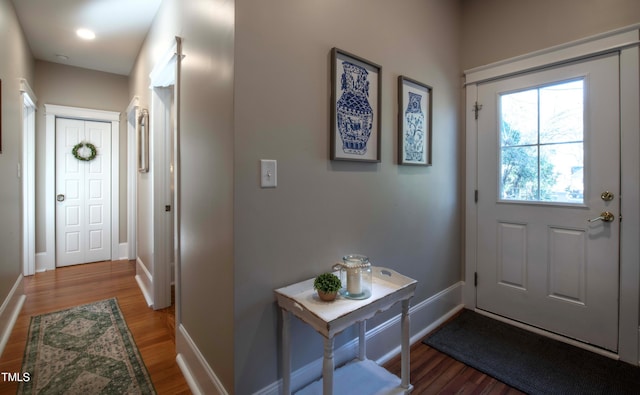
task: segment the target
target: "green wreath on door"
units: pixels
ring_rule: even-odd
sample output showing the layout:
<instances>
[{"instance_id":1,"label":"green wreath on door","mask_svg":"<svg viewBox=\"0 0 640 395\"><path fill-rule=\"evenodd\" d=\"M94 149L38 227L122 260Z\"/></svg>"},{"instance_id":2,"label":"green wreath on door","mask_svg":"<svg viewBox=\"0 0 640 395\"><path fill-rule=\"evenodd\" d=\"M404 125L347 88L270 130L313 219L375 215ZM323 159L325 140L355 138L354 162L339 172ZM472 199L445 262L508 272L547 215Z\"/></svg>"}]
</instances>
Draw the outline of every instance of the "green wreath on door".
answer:
<instances>
[{"instance_id":1,"label":"green wreath on door","mask_svg":"<svg viewBox=\"0 0 640 395\"><path fill-rule=\"evenodd\" d=\"M78 160L83 161L88 161L86 162L93 160L97 155L97 151L96 146L92 144L87 142L80 142L73 147L72 152L73 156ZM87 147L90 151L90 155L88 156L82 156L79 151L82 147Z\"/></svg>"}]
</instances>

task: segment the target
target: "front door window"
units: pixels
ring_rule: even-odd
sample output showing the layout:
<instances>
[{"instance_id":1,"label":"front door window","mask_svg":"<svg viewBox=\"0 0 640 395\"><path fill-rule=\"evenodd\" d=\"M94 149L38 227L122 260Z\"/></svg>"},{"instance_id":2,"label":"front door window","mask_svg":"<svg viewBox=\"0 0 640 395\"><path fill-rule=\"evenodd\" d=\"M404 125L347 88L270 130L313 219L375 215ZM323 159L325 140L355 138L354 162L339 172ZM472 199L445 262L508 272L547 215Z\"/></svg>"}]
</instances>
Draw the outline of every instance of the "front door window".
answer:
<instances>
[{"instance_id":1,"label":"front door window","mask_svg":"<svg viewBox=\"0 0 640 395\"><path fill-rule=\"evenodd\" d=\"M499 194L500 200L515 201L555 202L583 204L584 200L584 80L579 79L511 93L501 94L499 100L500 151Z\"/></svg>"}]
</instances>

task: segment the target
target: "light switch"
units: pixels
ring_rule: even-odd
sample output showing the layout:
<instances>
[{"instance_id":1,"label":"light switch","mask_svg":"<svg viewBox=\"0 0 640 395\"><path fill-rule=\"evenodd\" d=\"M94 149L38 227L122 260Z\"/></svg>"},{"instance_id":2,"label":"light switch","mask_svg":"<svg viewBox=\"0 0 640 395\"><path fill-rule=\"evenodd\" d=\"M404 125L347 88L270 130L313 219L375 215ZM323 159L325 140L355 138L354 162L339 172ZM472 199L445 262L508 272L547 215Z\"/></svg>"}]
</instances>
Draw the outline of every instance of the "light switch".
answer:
<instances>
[{"instance_id":1,"label":"light switch","mask_svg":"<svg viewBox=\"0 0 640 395\"><path fill-rule=\"evenodd\" d=\"M261 188L275 188L277 185L277 160L261 160Z\"/></svg>"}]
</instances>

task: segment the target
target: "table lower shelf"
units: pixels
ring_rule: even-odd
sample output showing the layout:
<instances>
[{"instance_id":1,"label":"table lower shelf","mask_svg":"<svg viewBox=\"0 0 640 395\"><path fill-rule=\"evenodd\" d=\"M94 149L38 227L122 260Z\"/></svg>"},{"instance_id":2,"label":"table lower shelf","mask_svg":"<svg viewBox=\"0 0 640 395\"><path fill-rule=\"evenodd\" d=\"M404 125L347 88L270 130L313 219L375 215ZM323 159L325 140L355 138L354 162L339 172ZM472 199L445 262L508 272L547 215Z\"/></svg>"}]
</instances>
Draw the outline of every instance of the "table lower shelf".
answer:
<instances>
[{"instance_id":1,"label":"table lower shelf","mask_svg":"<svg viewBox=\"0 0 640 395\"><path fill-rule=\"evenodd\" d=\"M355 360L335 370L333 378L334 384L334 394L382 395L408 394L411 392L412 386L408 389L401 388L401 379L391 373L371 360ZM297 395L323 395L322 378L303 388L295 393Z\"/></svg>"}]
</instances>

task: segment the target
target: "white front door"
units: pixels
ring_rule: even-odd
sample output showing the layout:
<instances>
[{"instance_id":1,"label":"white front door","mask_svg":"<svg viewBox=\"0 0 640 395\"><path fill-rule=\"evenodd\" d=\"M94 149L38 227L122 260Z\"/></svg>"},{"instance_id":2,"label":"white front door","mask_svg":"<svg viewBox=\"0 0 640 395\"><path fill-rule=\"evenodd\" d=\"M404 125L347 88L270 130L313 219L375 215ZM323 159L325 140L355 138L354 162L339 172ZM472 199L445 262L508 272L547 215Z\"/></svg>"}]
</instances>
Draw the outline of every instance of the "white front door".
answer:
<instances>
[{"instance_id":1,"label":"white front door","mask_svg":"<svg viewBox=\"0 0 640 395\"><path fill-rule=\"evenodd\" d=\"M111 260L111 123L57 118L56 125L56 266L62 266L107 260ZM76 145L83 142L95 145L97 155L90 161L78 160L73 154L73 150ZM82 147L77 152L80 157L89 159L91 152L89 148Z\"/></svg>"},{"instance_id":2,"label":"white front door","mask_svg":"<svg viewBox=\"0 0 640 395\"><path fill-rule=\"evenodd\" d=\"M619 55L610 55L581 62L478 85L478 103L483 106L478 118L478 211L477 308L616 352L618 345L620 181Z\"/></svg>"}]
</instances>

